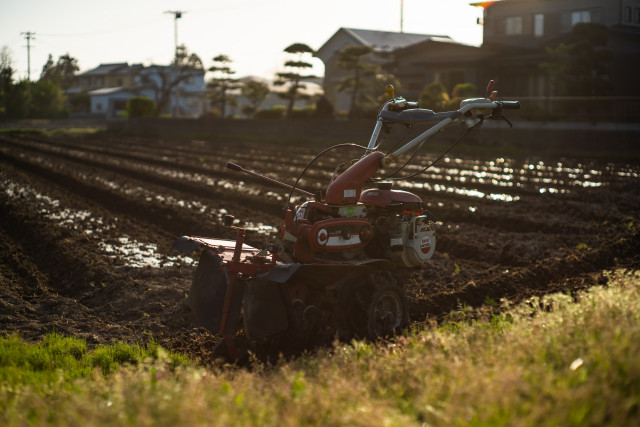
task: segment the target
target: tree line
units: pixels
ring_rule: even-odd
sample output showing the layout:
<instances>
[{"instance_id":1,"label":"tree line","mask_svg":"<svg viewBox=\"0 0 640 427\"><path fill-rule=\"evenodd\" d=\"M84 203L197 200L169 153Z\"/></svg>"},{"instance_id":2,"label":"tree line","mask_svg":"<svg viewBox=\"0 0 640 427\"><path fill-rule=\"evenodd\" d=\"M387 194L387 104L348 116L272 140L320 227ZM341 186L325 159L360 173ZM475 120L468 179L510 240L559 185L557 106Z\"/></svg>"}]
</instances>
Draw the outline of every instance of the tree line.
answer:
<instances>
[{"instance_id":1,"label":"tree line","mask_svg":"<svg viewBox=\"0 0 640 427\"><path fill-rule=\"evenodd\" d=\"M3 47L0 51L0 119L45 118L54 118L65 117L70 109L79 109L88 103L88 97L78 96L66 97L65 92L73 83L75 74L79 69L77 60L68 54L60 56L55 63L51 54L43 67L40 77L36 82L25 79L16 81L14 76L15 71L12 67L11 57L7 47Z\"/></svg>"}]
</instances>

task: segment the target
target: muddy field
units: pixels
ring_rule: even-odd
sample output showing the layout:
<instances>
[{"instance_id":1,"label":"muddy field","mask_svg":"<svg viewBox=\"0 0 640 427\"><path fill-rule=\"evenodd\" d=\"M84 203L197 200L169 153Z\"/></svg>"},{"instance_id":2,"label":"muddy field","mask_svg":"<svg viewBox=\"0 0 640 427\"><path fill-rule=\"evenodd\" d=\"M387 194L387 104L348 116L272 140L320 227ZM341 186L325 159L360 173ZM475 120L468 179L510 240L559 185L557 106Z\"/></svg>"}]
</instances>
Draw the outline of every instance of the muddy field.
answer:
<instances>
[{"instance_id":1,"label":"muddy field","mask_svg":"<svg viewBox=\"0 0 640 427\"><path fill-rule=\"evenodd\" d=\"M233 232L222 227L222 215L231 213L249 229L248 243L261 248L275 236L287 192L266 187L225 168L227 160L291 183L320 147L255 143L162 140L98 135L70 136L0 135L0 255L0 330L15 332L32 341L51 331L85 338L91 344L121 340L140 343L152 336L169 348L206 358L217 337L194 325L193 316L185 301L195 267L194 260L170 248L176 237L189 234L233 238ZM607 284L602 270L618 267L640 269L640 165L591 161L583 158L544 159L477 158L457 151L417 179L394 186L418 194L438 220L436 253L427 267L414 273L407 286L412 323L433 319L463 304L475 306L504 298L516 301L557 291L573 292L597 284ZM324 157L300 185L308 190L325 188L335 167L358 156L356 151L338 150ZM423 165L435 158L437 153L426 153L414 163Z\"/></svg>"}]
</instances>

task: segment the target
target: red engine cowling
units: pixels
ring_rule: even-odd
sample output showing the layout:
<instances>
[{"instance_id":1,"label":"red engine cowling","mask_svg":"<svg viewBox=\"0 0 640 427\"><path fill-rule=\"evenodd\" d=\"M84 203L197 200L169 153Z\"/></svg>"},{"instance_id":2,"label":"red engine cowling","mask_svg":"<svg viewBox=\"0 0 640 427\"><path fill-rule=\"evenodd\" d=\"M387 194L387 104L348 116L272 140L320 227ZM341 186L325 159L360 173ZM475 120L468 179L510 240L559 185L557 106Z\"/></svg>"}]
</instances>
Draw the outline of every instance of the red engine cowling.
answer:
<instances>
[{"instance_id":1,"label":"red engine cowling","mask_svg":"<svg viewBox=\"0 0 640 427\"><path fill-rule=\"evenodd\" d=\"M327 204L332 205L343 205L356 204L361 195L363 185L381 168L384 154L380 152L372 152L350 167L328 186L325 199Z\"/></svg>"}]
</instances>

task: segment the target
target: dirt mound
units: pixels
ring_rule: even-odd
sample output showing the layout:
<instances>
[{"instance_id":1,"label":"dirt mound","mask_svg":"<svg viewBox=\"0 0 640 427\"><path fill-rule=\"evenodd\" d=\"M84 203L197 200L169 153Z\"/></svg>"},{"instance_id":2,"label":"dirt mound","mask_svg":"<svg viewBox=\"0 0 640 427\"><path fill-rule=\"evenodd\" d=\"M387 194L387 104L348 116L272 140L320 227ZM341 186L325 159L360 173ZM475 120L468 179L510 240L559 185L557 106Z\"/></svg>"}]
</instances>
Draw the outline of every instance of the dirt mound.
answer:
<instances>
[{"instance_id":1,"label":"dirt mound","mask_svg":"<svg viewBox=\"0 0 640 427\"><path fill-rule=\"evenodd\" d=\"M97 136L1 136L0 141L0 330L18 333L27 339L36 339L51 331L83 337L91 344L116 340L143 341L152 336L167 347L206 358L217 337L194 325L194 318L185 301L195 262L170 248L177 236L189 234L233 238L233 233L221 226L223 214L232 213L249 229L248 243L261 247L267 243L279 225L286 192L275 191L224 169L229 160L290 183L317 150L308 147L190 141L171 141ZM438 219L436 255L424 269L413 272L407 286L412 321L418 322L444 314L462 304L477 305L505 298L516 300L557 291L571 292L606 282L601 270L619 267L640 268L640 166L592 162L575 159L552 160L476 159L460 155L448 158L419 179L398 186L419 195ZM352 158L354 153L336 153L326 158L300 185L311 190L323 189L336 165ZM424 164L435 156L426 154L417 160Z\"/></svg>"}]
</instances>

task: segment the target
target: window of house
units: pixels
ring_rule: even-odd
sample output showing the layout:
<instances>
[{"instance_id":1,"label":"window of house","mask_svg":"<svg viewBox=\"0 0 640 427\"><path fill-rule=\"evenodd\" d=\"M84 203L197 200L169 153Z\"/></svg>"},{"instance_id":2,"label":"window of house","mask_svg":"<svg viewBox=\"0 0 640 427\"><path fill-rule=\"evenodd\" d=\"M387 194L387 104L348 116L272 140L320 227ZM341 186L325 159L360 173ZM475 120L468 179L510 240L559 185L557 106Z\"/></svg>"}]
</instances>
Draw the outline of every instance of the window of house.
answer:
<instances>
[{"instance_id":1,"label":"window of house","mask_svg":"<svg viewBox=\"0 0 640 427\"><path fill-rule=\"evenodd\" d=\"M626 6L625 9L625 22L631 23L632 21L632 9L630 6Z\"/></svg>"},{"instance_id":2,"label":"window of house","mask_svg":"<svg viewBox=\"0 0 640 427\"><path fill-rule=\"evenodd\" d=\"M97 103L96 106L96 110L98 111L102 111L103 106L102 103Z\"/></svg>"},{"instance_id":3,"label":"window of house","mask_svg":"<svg viewBox=\"0 0 640 427\"><path fill-rule=\"evenodd\" d=\"M544 14L540 13L534 15L534 34L536 37L540 37L544 36Z\"/></svg>"},{"instance_id":4,"label":"window of house","mask_svg":"<svg viewBox=\"0 0 640 427\"><path fill-rule=\"evenodd\" d=\"M523 34L523 19L520 15L516 17L510 17L506 18L505 25L506 25L505 30L506 35L512 35Z\"/></svg>"},{"instance_id":5,"label":"window of house","mask_svg":"<svg viewBox=\"0 0 640 427\"><path fill-rule=\"evenodd\" d=\"M634 23L636 24L640 24L640 8L635 8L635 14Z\"/></svg>"},{"instance_id":6,"label":"window of house","mask_svg":"<svg viewBox=\"0 0 640 427\"><path fill-rule=\"evenodd\" d=\"M579 23L587 23L591 22L591 15L590 11L575 11L571 13L571 25L572 27Z\"/></svg>"},{"instance_id":7,"label":"window of house","mask_svg":"<svg viewBox=\"0 0 640 427\"><path fill-rule=\"evenodd\" d=\"M563 32L570 32L573 27L574 26L579 23L600 23L602 20L602 12L601 8L594 8L594 9L566 12L562 13L561 30Z\"/></svg>"}]
</instances>

